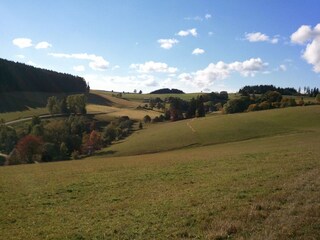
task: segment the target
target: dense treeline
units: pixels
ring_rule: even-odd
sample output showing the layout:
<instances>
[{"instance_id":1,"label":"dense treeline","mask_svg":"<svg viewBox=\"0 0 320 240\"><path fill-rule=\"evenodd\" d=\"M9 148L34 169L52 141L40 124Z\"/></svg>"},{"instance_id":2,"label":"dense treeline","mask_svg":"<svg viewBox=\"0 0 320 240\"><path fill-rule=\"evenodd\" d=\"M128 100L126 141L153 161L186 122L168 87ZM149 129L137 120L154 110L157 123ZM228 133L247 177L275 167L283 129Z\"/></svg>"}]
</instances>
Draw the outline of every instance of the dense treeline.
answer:
<instances>
[{"instance_id":1,"label":"dense treeline","mask_svg":"<svg viewBox=\"0 0 320 240\"><path fill-rule=\"evenodd\" d=\"M88 92L89 87L83 78L69 74L61 73L49 70L38 68L24 64L6 60L0 58L0 92L15 92L19 91L28 92Z\"/></svg>"},{"instance_id":2,"label":"dense treeline","mask_svg":"<svg viewBox=\"0 0 320 240\"><path fill-rule=\"evenodd\" d=\"M184 92L178 89L174 89L164 88L163 89L159 89L152 92L149 93L151 94L184 94Z\"/></svg>"},{"instance_id":3,"label":"dense treeline","mask_svg":"<svg viewBox=\"0 0 320 240\"><path fill-rule=\"evenodd\" d=\"M298 91L296 89L287 87L288 88L284 88L276 87L272 85L256 85L252 86L246 86L240 89L239 92L241 94L246 94L244 93L251 94L264 94L269 91L276 91L283 95L299 95Z\"/></svg>"},{"instance_id":4,"label":"dense treeline","mask_svg":"<svg viewBox=\"0 0 320 240\"><path fill-rule=\"evenodd\" d=\"M252 94L264 94L268 92L269 91L276 91L283 95L300 96L300 95L312 97L318 96L316 95L320 93L319 88L314 87L314 88L307 87L305 86L302 90L300 86L298 90L294 88L290 88L288 87L284 88L276 87L272 85L255 85L253 86L246 86L240 89L239 93L243 95Z\"/></svg>"}]
</instances>

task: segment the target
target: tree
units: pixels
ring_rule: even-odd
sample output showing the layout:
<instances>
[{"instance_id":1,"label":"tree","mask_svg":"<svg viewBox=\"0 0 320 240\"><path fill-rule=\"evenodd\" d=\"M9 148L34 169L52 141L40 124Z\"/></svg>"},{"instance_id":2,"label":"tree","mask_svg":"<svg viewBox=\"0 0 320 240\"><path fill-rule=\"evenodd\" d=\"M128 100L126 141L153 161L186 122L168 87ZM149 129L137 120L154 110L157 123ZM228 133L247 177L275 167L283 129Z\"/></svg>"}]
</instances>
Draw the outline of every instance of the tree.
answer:
<instances>
[{"instance_id":1,"label":"tree","mask_svg":"<svg viewBox=\"0 0 320 240\"><path fill-rule=\"evenodd\" d=\"M99 150L101 148L102 144L101 135L97 131L93 130L90 134L88 143L86 144L91 147L92 147L93 150Z\"/></svg>"},{"instance_id":2,"label":"tree","mask_svg":"<svg viewBox=\"0 0 320 240\"><path fill-rule=\"evenodd\" d=\"M196 117L204 117L205 115L205 110L203 101L203 97L200 95L197 99L197 104Z\"/></svg>"},{"instance_id":3,"label":"tree","mask_svg":"<svg viewBox=\"0 0 320 240\"><path fill-rule=\"evenodd\" d=\"M69 95L66 100L68 108L71 113L76 113L85 114L86 112L86 103L87 99L85 95L83 94L79 94L75 95Z\"/></svg>"},{"instance_id":4,"label":"tree","mask_svg":"<svg viewBox=\"0 0 320 240\"><path fill-rule=\"evenodd\" d=\"M229 114L230 113L235 113L244 112L248 107L250 103L250 99L247 97L242 97L239 99L232 99L227 102L224 106L223 108L225 113Z\"/></svg>"},{"instance_id":5,"label":"tree","mask_svg":"<svg viewBox=\"0 0 320 240\"><path fill-rule=\"evenodd\" d=\"M22 160L27 163L32 163L36 160L39 159L41 159L42 149L43 143L42 138L36 136L30 135L28 135L19 140L19 141L17 145L17 150Z\"/></svg>"},{"instance_id":6,"label":"tree","mask_svg":"<svg viewBox=\"0 0 320 240\"><path fill-rule=\"evenodd\" d=\"M144 123L150 123L151 121L151 117L148 115L146 115L146 117L145 115L143 119Z\"/></svg>"},{"instance_id":7,"label":"tree","mask_svg":"<svg viewBox=\"0 0 320 240\"><path fill-rule=\"evenodd\" d=\"M2 123L1 125L0 123L0 152L8 154L12 151L17 142L18 139L17 134L15 129Z\"/></svg>"},{"instance_id":8,"label":"tree","mask_svg":"<svg viewBox=\"0 0 320 240\"><path fill-rule=\"evenodd\" d=\"M139 128L140 130L143 129L143 125L142 122L139 122Z\"/></svg>"},{"instance_id":9,"label":"tree","mask_svg":"<svg viewBox=\"0 0 320 240\"><path fill-rule=\"evenodd\" d=\"M140 89L139 94L142 94L142 90L141 91Z\"/></svg>"},{"instance_id":10,"label":"tree","mask_svg":"<svg viewBox=\"0 0 320 240\"><path fill-rule=\"evenodd\" d=\"M62 142L60 146L60 155L62 159L63 160L68 158L69 156L69 151L67 146L65 142Z\"/></svg>"}]
</instances>

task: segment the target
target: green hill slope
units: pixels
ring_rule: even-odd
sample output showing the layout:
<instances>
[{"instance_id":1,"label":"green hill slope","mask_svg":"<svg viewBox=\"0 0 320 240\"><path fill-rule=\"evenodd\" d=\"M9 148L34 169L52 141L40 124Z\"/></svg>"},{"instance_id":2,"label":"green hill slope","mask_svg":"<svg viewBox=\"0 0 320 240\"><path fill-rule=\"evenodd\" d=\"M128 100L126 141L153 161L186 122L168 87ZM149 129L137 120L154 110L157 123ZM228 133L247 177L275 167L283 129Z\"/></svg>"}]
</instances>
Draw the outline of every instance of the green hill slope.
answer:
<instances>
[{"instance_id":1,"label":"green hill slope","mask_svg":"<svg viewBox=\"0 0 320 240\"><path fill-rule=\"evenodd\" d=\"M165 151L193 146L199 146L217 144L239 141L256 138L307 131L310 129L320 129L320 106L310 106L308 107L298 107L264 111L229 115L219 115L202 118L160 124L150 125L145 129L136 132L124 141L113 145L103 150L101 154L108 152L117 155L132 155Z\"/></svg>"}]
</instances>

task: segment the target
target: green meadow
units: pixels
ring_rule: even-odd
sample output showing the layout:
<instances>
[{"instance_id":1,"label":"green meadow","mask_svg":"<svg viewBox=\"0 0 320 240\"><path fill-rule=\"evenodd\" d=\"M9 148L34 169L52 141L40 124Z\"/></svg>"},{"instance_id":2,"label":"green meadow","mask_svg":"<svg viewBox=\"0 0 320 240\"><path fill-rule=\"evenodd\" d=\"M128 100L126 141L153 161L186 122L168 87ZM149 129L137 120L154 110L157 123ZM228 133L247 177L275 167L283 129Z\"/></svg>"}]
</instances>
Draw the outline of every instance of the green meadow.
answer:
<instances>
[{"instance_id":1,"label":"green meadow","mask_svg":"<svg viewBox=\"0 0 320 240\"><path fill-rule=\"evenodd\" d=\"M40 164L12 166L0 168L0 239L317 239L320 234L320 163L320 106L308 106L229 115L213 115L205 118L168 123L153 124L135 132L123 142L119 142L88 159Z\"/></svg>"}]
</instances>

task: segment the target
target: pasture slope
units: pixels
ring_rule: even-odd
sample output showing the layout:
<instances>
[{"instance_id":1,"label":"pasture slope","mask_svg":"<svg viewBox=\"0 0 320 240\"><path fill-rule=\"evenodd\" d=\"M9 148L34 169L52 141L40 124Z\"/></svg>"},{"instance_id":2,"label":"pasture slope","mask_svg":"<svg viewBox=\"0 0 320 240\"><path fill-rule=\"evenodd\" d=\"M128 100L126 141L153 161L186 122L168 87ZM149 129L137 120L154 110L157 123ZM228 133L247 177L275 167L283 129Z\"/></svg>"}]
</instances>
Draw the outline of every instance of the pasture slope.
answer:
<instances>
[{"instance_id":1,"label":"pasture slope","mask_svg":"<svg viewBox=\"0 0 320 240\"><path fill-rule=\"evenodd\" d=\"M320 233L320 121L320 106L281 109L242 114L210 116L206 118L169 123L151 125L141 131L137 131L124 141L104 150L97 156L84 160L6 167L0 168L0 239L319 239Z\"/></svg>"}]
</instances>

